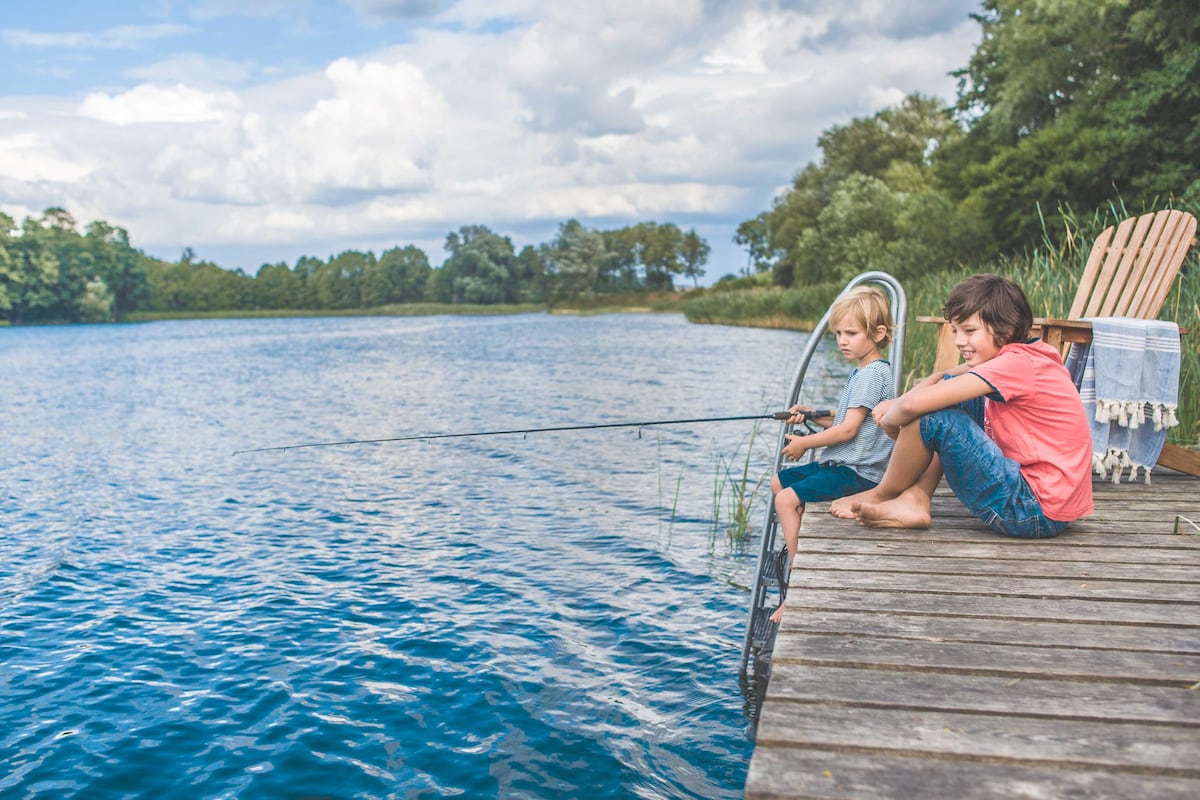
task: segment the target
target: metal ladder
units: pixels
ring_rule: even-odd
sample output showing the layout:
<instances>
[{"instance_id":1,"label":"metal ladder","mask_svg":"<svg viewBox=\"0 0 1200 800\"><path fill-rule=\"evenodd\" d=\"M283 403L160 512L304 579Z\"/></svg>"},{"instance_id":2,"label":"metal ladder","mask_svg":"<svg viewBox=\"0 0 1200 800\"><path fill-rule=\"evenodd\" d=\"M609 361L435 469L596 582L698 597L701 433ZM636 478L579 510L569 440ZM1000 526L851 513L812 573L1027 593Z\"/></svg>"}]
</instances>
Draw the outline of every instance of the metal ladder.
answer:
<instances>
[{"instance_id":1,"label":"metal ladder","mask_svg":"<svg viewBox=\"0 0 1200 800\"><path fill-rule=\"evenodd\" d=\"M786 548L776 548L778 525L772 498L768 498L768 512L764 523L739 669L743 693L746 699L745 712L753 730L757 723L758 714L770 676L770 662L778 626L769 618L786 596ZM899 282L889 274L879 271L868 271L860 274L848 282L841 294L864 283L874 283L884 290L889 298L895 329L889 352L895 389L898 393L901 387L907 304L905 292ZM809 365L828 328L830 313L828 309L812 332L805 346L784 408L789 408L798 402ZM780 470L783 458L781 452L785 442L784 435L791 432L790 426L781 426L776 448L773 474ZM805 458L812 459L811 450Z\"/></svg>"}]
</instances>

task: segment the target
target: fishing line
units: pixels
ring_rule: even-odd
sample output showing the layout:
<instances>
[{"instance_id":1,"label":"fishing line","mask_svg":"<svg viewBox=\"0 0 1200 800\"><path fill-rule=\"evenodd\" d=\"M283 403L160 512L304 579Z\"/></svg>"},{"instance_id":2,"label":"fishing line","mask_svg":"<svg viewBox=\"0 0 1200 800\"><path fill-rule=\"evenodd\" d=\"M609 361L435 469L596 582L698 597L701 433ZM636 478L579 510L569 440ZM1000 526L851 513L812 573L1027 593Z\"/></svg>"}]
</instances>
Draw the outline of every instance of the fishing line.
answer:
<instances>
[{"instance_id":1,"label":"fishing line","mask_svg":"<svg viewBox=\"0 0 1200 800\"><path fill-rule=\"evenodd\" d=\"M767 419L785 421L793 416L792 412L782 411L769 414L666 420L590 424L519 429L449 433L440 433L381 438L309 443L238 450L233 455L249 453L362 444L416 441L442 439L538 433L632 427L640 428L654 426L692 424ZM833 416L833 410L816 410L805 413L806 420L818 417Z\"/></svg>"}]
</instances>

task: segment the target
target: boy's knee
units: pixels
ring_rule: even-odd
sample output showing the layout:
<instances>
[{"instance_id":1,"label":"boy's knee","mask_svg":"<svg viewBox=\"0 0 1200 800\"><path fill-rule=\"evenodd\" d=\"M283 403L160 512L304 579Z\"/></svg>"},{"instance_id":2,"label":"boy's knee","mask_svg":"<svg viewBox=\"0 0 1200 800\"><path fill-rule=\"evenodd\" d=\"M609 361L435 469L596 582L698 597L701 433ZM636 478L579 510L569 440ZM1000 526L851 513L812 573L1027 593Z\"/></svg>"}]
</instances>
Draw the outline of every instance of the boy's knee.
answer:
<instances>
[{"instance_id":1,"label":"boy's knee","mask_svg":"<svg viewBox=\"0 0 1200 800\"><path fill-rule=\"evenodd\" d=\"M927 446L938 449L948 432L952 431L966 425L975 425L974 421L968 413L958 408L948 408L930 412L922 416L919 421L919 430L923 441Z\"/></svg>"},{"instance_id":2,"label":"boy's knee","mask_svg":"<svg viewBox=\"0 0 1200 800\"><path fill-rule=\"evenodd\" d=\"M802 506L798 496L793 489L789 487L778 492L775 497L775 506L777 511L782 510L795 510Z\"/></svg>"}]
</instances>

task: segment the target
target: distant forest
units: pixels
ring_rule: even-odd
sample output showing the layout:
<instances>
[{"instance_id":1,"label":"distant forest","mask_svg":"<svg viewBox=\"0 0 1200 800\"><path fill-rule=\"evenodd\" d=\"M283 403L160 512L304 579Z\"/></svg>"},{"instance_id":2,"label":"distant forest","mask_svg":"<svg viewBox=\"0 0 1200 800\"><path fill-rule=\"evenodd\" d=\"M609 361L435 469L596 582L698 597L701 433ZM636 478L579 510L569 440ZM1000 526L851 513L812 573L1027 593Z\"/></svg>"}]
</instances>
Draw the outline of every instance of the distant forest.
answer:
<instances>
[{"instance_id":1,"label":"distant forest","mask_svg":"<svg viewBox=\"0 0 1200 800\"><path fill-rule=\"evenodd\" d=\"M171 313L304 310L311 311L345 311L411 303L542 304L591 298L605 294L671 290L677 278L699 279L711 248L693 229L685 232L673 224L642 223L612 231L592 231L573 219L563 222L552 242L515 251L511 240L483 226L465 226L445 238L446 257L440 267L432 267L425 252L414 246L397 246L381 253L347 250L327 260L303 256L291 267L284 263L262 265L254 276L197 259L188 248L177 262L165 262L132 247L126 230L101 221L91 222L81 234L73 217L63 208L50 208L40 218L27 217L18 231L13 220L0 212L0 311L12 324L118 320L135 311Z\"/></svg>"},{"instance_id":2,"label":"distant forest","mask_svg":"<svg viewBox=\"0 0 1200 800\"><path fill-rule=\"evenodd\" d=\"M903 280L951 269L983 267L1007 255L1028 251L1061 234L1047 220L1200 203L1200 7L1192 0L1091 0L1074 4L1048 0L985 0L974 18L982 28L981 44L957 75L958 95L952 104L919 95L821 134L818 160L801 168L767 210L740 224L734 239L749 254L745 275L724 277L714 288L803 287L842 281L864 270L881 269ZM303 257L293 266L265 263L253 277L196 259L189 249L173 264L131 248L126 231L99 220L80 230L67 210L55 207L20 224L0 213L0 317L15 323L118 319L133 311L339 310L418 302L543 304L674 288L676 280L702 277L711 248L695 231L650 221L611 231L591 230L576 220L564 221L552 241L516 252L510 239L481 226L464 226L446 236L446 259L437 267L415 246L399 246L379 254L349 250L327 260Z\"/></svg>"}]
</instances>

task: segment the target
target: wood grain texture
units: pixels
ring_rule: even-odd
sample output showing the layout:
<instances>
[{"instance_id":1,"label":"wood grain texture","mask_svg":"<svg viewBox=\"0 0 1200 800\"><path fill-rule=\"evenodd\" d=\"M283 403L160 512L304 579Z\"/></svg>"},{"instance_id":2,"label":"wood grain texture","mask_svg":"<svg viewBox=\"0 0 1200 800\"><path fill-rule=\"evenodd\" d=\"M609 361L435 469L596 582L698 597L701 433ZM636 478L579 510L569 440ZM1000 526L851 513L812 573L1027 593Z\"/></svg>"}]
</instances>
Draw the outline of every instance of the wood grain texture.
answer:
<instances>
[{"instance_id":1,"label":"wood grain texture","mask_svg":"<svg viewBox=\"0 0 1200 800\"><path fill-rule=\"evenodd\" d=\"M778 637L745 790L746 798L1084 797L1200 798L1200 536L1191 526L1175 526L1175 514L1200 521L1200 480L1157 470L1151 484L1095 484L1096 514L1049 541L1006 540L983 527L943 487L934 498L934 527L925 531L875 531L827 515L825 505L809 505Z\"/></svg>"}]
</instances>

